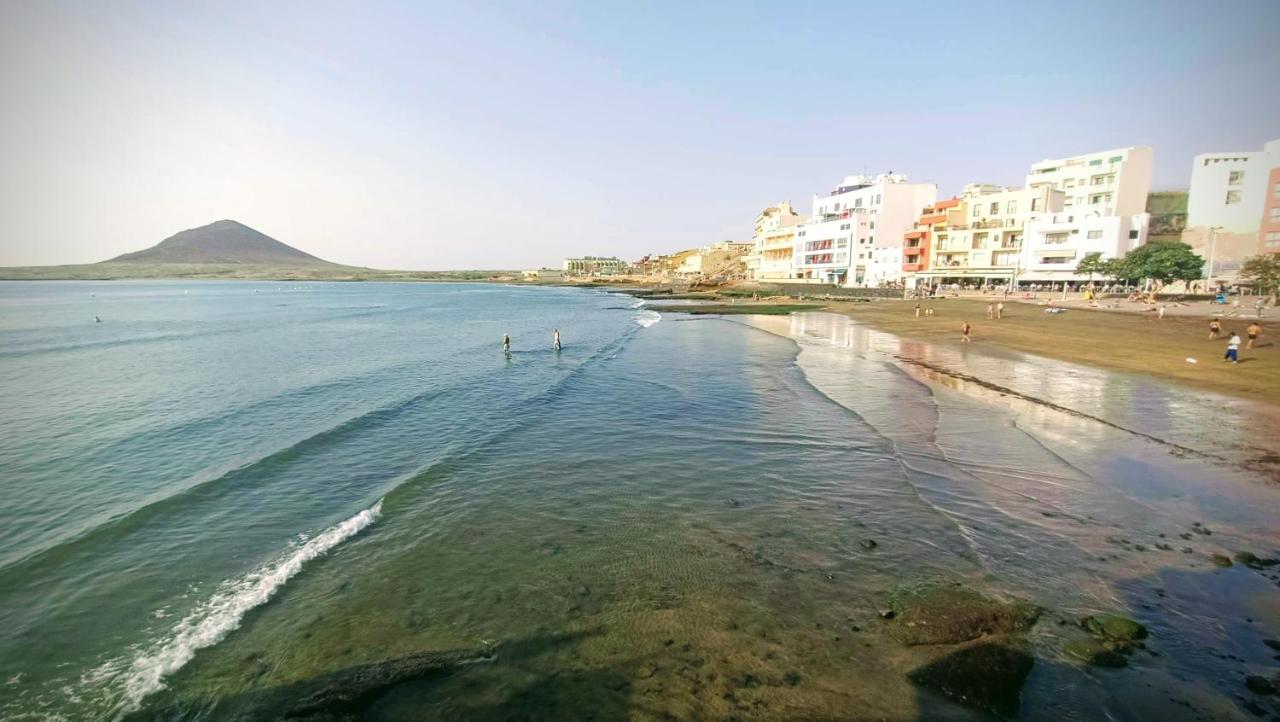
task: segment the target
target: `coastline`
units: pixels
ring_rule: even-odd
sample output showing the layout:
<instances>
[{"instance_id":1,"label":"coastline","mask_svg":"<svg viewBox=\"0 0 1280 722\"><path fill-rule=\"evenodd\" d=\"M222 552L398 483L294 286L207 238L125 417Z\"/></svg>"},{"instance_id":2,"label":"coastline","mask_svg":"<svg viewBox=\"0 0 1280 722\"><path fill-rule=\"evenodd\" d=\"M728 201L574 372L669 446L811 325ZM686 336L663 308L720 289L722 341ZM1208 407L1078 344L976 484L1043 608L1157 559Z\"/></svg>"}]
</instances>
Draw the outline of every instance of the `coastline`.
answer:
<instances>
[{"instance_id":1,"label":"coastline","mask_svg":"<svg viewBox=\"0 0 1280 722\"><path fill-rule=\"evenodd\" d=\"M1224 364L1221 359L1226 343L1225 331L1242 332L1251 319L1223 319L1224 336L1215 342L1207 339L1208 317L1172 316L1157 320L1154 315L1072 308L1062 314L1045 314L1043 307L1019 301L1007 300L1004 319L987 321L985 309L990 299L948 298L930 300L935 312L932 317L914 316L915 301L878 299L866 301L821 301L818 309L799 307L812 302L791 301L795 311L820 310L838 314L903 338L956 347L961 346L959 326L967 321L973 325L972 347L1007 349L1097 368L1147 376L1208 391L1212 391L1280 408L1280 345L1270 337L1267 318L1257 348L1241 351L1241 364ZM773 306L772 313L786 313L779 308L788 304L771 297L757 302L738 298L732 305L698 307L696 313L751 314L753 304ZM689 313L690 306L655 304L654 309Z\"/></svg>"}]
</instances>

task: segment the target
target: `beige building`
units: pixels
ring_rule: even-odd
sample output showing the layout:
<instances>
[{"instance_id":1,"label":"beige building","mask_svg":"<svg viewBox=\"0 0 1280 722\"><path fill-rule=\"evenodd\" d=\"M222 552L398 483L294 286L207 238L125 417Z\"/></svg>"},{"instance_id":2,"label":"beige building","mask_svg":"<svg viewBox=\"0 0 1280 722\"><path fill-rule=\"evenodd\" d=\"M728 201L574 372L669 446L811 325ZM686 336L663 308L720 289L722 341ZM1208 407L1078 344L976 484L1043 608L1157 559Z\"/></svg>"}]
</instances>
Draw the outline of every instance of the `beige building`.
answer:
<instances>
[{"instance_id":1,"label":"beige building","mask_svg":"<svg viewBox=\"0 0 1280 722\"><path fill-rule=\"evenodd\" d=\"M754 249L754 244L726 241L685 253L676 271L677 275L725 278L742 278L745 274L744 258Z\"/></svg>"},{"instance_id":2,"label":"beige building","mask_svg":"<svg viewBox=\"0 0 1280 722\"><path fill-rule=\"evenodd\" d=\"M793 208L789 200L762 210L756 218L751 251L744 259L748 276L754 280L783 280L792 278L794 274L793 257L797 226L805 221Z\"/></svg>"},{"instance_id":3,"label":"beige building","mask_svg":"<svg viewBox=\"0 0 1280 722\"><path fill-rule=\"evenodd\" d=\"M956 205L948 209L946 223L939 222L936 209L918 219L914 233L928 232L927 268L916 275L918 286L945 283L1009 284L1016 276L1021 262L1024 228L1029 222L1045 214L1063 210L1064 194L1046 183L1027 188L1009 188L988 184L969 184L963 190Z\"/></svg>"},{"instance_id":4,"label":"beige building","mask_svg":"<svg viewBox=\"0 0 1280 722\"><path fill-rule=\"evenodd\" d=\"M629 272L629 264L615 257L599 257L587 256L578 258L568 258L563 263L563 274L570 276L591 276L622 275Z\"/></svg>"}]
</instances>

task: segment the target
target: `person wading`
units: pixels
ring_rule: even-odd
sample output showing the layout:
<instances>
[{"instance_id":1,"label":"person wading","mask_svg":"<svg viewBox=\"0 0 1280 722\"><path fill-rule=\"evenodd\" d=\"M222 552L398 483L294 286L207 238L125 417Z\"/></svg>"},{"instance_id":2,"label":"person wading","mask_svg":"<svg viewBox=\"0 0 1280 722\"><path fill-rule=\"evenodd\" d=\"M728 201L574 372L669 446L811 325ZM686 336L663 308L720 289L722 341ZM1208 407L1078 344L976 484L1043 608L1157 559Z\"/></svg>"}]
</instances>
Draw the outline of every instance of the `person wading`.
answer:
<instances>
[{"instance_id":1,"label":"person wading","mask_svg":"<svg viewBox=\"0 0 1280 722\"><path fill-rule=\"evenodd\" d=\"M553 336L553 350L560 351L562 347L561 343L561 339L560 332L555 328Z\"/></svg>"},{"instance_id":2,"label":"person wading","mask_svg":"<svg viewBox=\"0 0 1280 722\"><path fill-rule=\"evenodd\" d=\"M964 343L968 343L971 342L970 334L971 330L971 324L967 321L963 323L961 329L962 333L962 337L961 341Z\"/></svg>"}]
</instances>

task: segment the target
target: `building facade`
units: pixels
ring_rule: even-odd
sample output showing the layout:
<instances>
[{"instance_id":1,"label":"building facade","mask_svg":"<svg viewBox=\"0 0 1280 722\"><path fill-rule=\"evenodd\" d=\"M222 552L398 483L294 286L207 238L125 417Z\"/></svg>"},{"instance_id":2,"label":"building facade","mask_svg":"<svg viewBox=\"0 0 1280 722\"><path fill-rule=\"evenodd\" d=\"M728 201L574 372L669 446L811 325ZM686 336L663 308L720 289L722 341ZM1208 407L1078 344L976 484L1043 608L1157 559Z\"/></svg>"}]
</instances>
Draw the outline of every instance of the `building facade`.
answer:
<instances>
[{"instance_id":1,"label":"building facade","mask_svg":"<svg viewBox=\"0 0 1280 722\"><path fill-rule=\"evenodd\" d=\"M1149 147L1130 147L1067 158L1042 161L1033 165L1027 179L1026 189L1045 188L1062 193L1061 211L1042 214L1028 220L1023 230L1022 257L1015 281L1030 283L1078 282L1088 280L1088 275L1075 273L1075 266L1089 253L1100 253L1104 259L1119 257L1146 242L1150 218L1145 209L1150 186L1153 153Z\"/></svg>"},{"instance_id":2,"label":"building facade","mask_svg":"<svg viewBox=\"0 0 1280 722\"><path fill-rule=\"evenodd\" d=\"M564 259L562 272L566 275L575 276L623 275L629 272L629 264L615 257L601 257L588 256L584 257Z\"/></svg>"},{"instance_id":3,"label":"building facade","mask_svg":"<svg viewBox=\"0 0 1280 722\"><path fill-rule=\"evenodd\" d=\"M876 176L849 176L827 195L813 197L813 214L808 221L797 227L793 253L794 277L848 286L880 286L902 282L903 251L904 234L911 229L919 209L936 201L937 190L935 184L909 183L904 175L884 174Z\"/></svg>"},{"instance_id":4,"label":"building facade","mask_svg":"<svg viewBox=\"0 0 1280 722\"><path fill-rule=\"evenodd\" d=\"M1277 194L1277 172L1280 168L1280 140L1273 140L1257 151L1198 154L1193 160L1187 211L1187 223L1182 238L1208 261L1212 259L1212 268L1205 271L1216 278L1232 279L1246 258L1264 252L1280 250L1280 213L1272 214L1280 198Z\"/></svg>"},{"instance_id":5,"label":"building facade","mask_svg":"<svg viewBox=\"0 0 1280 722\"><path fill-rule=\"evenodd\" d=\"M681 263L676 269L677 275L730 279L743 277L745 273L744 258L754 249L754 244L726 241L684 253Z\"/></svg>"},{"instance_id":6,"label":"building facade","mask_svg":"<svg viewBox=\"0 0 1280 722\"><path fill-rule=\"evenodd\" d=\"M805 221L803 217L795 211L788 200L763 210L756 218L751 252L745 259L748 274L754 280L766 281L791 279L794 272L793 264L796 227Z\"/></svg>"}]
</instances>

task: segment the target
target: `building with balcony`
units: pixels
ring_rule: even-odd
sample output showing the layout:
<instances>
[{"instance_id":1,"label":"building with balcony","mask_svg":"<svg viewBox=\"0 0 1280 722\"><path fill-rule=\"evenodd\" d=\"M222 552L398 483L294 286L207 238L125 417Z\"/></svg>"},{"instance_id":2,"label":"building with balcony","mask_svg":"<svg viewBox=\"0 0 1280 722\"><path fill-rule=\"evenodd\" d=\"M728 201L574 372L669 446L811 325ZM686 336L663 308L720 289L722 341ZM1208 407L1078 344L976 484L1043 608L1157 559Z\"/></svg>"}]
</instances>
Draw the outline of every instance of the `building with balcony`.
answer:
<instances>
[{"instance_id":1,"label":"building with balcony","mask_svg":"<svg viewBox=\"0 0 1280 722\"><path fill-rule=\"evenodd\" d=\"M623 275L629 272L629 264L615 257L602 257L587 256L583 257L564 259L562 273L569 276L592 276Z\"/></svg>"},{"instance_id":2,"label":"building with balcony","mask_svg":"<svg viewBox=\"0 0 1280 722\"><path fill-rule=\"evenodd\" d=\"M789 200L762 210L756 219L751 252L744 259L749 277L755 280L785 280L793 277L793 262L796 227L805 219L793 209Z\"/></svg>"},{"instance_id":3,"label":"building with balcony","mask_svg":"<svg viewBox=\"0 0 1280 722\"><path fill-rule=\"evenodd\" d=\"M1280 184L1280 140L1272 140L1259 151L1198 154L1193 161L1187 209L1187 222L1181 238L1207 260L1213 259L1212 275L1216 278L1232 279L1246 258L1264 252L1280 250Z\"/></svg>"},{"instance_id":4,"label":"building with balcony","mask_svg":"<svg viewBox=\"0 0 1280 722\"><path fill-rule=\"evenodd\" d=\"M902 281L904 233L912 229L918 210L936 200L936 184L910 183L904 175L884 174L876 176L848 176L828 194L814 197L812 217L796 227L793 254L794 277L848 286L879 286Z\"/></svg>"},{"instance_id":5,"label":"building with balcony","mask_svg":"<svg viewBox=\"0 0 1280 722\"><path fill-rule=\"evenodd\" d=\"M1046 214L1062 210L1064 194L1046 183L1024 188L1008 188L990 184L969 184L941 218L936 208L926 208L917 221L917 228L928 226L929 250L921 256L929 260L916 270L915 286L928 286L949 283L985 285L1008 285L1019 273L1024 230L1027 223Z\"/></svg>"},{"instance_id":6,"label":"building with balcony","mask_svg":"<svg viewBox=\"0 0 1280 722\"><path fill-rule=\"evenodd\" d=\"M1150 186L1153 153L1149 147L1131 147L1059 159L1042 161L1033 165L1027 177L1027 189L1047 188L1062 193L1060 210L1041 214L1028 220L1023 228L1021 256L1015 278L1018 283L1082 282L1088 275L1075 273L1075 267L1087 254L1097 252L1105 259L1119 257L1146 242L1150 218L1145 209Z\"/></svg>"},{"instance_id":7,"label":"building with balcony","mask_svg":"<svg viewBox=\"0 0 1280 722\"><path fill-rule=\"evenodd\" d=\"M962 224L964 216L964 207L960 198L952 198L947 200L939 201L923 208L913 225L912 229L904 234L902 264L902 271L907 278L915 278L917 273L928 270L931 256L932 241L938 232L944 232L952 225Z\"/></svg>"}]
</instances>

